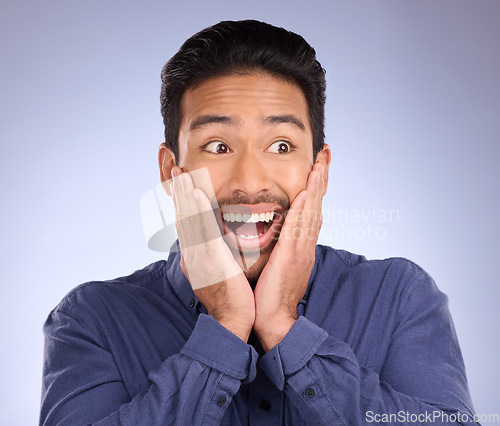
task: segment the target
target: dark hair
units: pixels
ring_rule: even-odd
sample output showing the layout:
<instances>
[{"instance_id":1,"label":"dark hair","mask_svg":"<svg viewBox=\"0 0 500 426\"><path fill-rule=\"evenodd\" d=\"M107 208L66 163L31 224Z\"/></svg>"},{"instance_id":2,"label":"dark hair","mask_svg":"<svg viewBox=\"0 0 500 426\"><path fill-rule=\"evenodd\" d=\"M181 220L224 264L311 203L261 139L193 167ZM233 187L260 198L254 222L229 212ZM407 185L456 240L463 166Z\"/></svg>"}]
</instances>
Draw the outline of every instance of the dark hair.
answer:
<instances>
[{"instance_id":1,"label":"dark hair","mask_svg":"<svg viewBox=\"0 0 500 426\"><path fill-rule=\"evenodd\" d=\"M180 104L185 91L213 77L245 72L262 72L293 83L300 87L307 101L309 117L313 138L313 159L324 146L325 71L316 59L315 51L300 35L259 21L247 20L244 21L224 21L199 32L188 39L162 69L161 108L165 129L165 144L174 154L178 162L178 132L181 119Z\"/></svg>"}]
</instances>

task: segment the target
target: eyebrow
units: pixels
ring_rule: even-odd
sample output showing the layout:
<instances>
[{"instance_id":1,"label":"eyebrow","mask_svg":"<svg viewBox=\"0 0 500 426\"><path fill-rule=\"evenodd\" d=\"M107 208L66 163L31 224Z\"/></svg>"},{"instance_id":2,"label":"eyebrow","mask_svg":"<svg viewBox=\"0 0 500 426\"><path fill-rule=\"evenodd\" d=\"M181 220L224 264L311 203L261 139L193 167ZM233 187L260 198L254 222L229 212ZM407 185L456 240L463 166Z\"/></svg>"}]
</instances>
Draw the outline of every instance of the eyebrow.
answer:
<instances>
[{"instance_id":1,"label":"eyebrow","mask_svg":"<svg viewBox=\"0 0 500 426\"><path fill-rule=\"evenodd\" d=\"M237 125L240 123L234 118L229 116L209 115L204 115L197 117L190 125L188 130L192 131L209 124L221 124Z\"/></svg>"},{"instance_id":2,"label":"eyebrow","mask_svg":"<svg viewBox=\"0 0 500 426\"><path fill-rule=\"evenodd\" d=\"M213 124L226 124L234 126L240 125L240 121L230 116L208 115L201 115L194 120L189 126L189 130L192 131L196 130L206 125ZM291 124L303 131L305 131L305 126L302 121L293 115L275 115L271 116L264 117L264 123L272 125L283 124Z\"/></svg>"},{"instance_id":3,"label":"eyebrow","mask_svg":"<svg viewBox=\"0 0 500 426\"><path fill-rule=\"evenodd\" d=\"M279 115L275 116L269 116L264 119L265 124L271 124L273 125L287 123L291 124L297 127L301 130L305 131L305 125L296 117L292 115Z\"/></svg>"}]
</instances>

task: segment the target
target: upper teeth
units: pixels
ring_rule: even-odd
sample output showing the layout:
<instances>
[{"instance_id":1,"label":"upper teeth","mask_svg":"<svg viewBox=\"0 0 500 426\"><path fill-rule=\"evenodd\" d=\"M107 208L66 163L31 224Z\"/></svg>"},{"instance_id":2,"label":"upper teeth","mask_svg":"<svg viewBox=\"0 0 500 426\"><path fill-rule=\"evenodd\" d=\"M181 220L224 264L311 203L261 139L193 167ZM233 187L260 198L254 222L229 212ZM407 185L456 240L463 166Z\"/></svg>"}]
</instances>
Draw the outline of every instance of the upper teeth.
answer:
<instances>
[{"instance_id":1,"label":"upper teeth","mask_svg":"<svg viewBox=\"0 0 500 426\"><path fill-rule=\"evenodd\" d=\"M238 213L237 214L231 213L223 213L224 221L229 222L237 222L256 223L260 221L264 222L268 222L272 220L274 216L274 212L269 212L265 213L242 214Z\"/></svg>"}]
</instances>

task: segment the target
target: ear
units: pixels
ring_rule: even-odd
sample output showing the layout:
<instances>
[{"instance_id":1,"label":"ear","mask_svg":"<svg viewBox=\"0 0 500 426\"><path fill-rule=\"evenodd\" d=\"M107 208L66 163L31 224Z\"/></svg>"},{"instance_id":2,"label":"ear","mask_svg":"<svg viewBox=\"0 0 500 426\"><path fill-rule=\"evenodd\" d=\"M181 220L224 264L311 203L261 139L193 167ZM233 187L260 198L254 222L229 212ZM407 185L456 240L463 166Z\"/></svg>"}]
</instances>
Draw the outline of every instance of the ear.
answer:
<instances>
[{"instance_id":1,"label":"ear","mask_svg":"<svg viewBox=\"0 0 500 426\"><path fill-rule=\"evenodd\" d=\"M177 165L174 153L163 143L161 143L159 148L158 159L160 171L160 177L164 188L169 195L171 195L169 186L165 182L172 178L171 173L173 168Z\"/></svg>"},{"instance_id":2,"label":"ear","mask_svg":"<svg viewBox=\"0 0 500 426\"><path fill-rule=\"evenodd\" d=\"M324 145L323 149L319 152L318 153L316 159L316 163L320 163L323 166L324 170L323 176L324 184L323 197L326 193L328 184L329 169L331 158L331 150L328 144L324 144Z\"/></svg>"},{"instance_id":3,"label":"ear","mask_svg":"<svg viewBox=\"0 0 500 426\"><path fill-rule=\"evenodd\" d=\"M164 182L172 178L171 173L172 169L176 166L176 161L174 153L162 142L159 147L158 161L159 163L161 182Z\"/></svg>"}]
</instances>

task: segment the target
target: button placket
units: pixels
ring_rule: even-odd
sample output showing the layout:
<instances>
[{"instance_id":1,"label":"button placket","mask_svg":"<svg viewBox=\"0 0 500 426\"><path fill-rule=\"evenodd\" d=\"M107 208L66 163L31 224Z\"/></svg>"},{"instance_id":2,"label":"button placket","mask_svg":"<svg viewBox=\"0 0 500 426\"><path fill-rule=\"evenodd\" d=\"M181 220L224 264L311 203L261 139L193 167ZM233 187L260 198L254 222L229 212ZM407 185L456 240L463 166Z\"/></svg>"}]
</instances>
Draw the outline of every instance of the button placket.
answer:
<instances>
[{"instance_id":1,"label":"button placket","mask_svg":"<svg viewBox=\"0 0 500 426\"><path fill-rule=\"evenodd\" d=\"M307 398L311 398L315 395L314 391L315 390L311 388L307 388L305 393Z\"/></svg>"},{"instance_id":2,"label":"button placket","mask_svg":"<svg viewBox=\"0 0 500 426\"><path fill-rule=\"evenodd\" d=\"M259 408L263 410L268 411L271 409L271 402L268 400L265 399L261 401L259 405Z\"/></svg>"},{"instance_id":3,"label":"button placket","mask_svg":"<svg viewBox=\"0 0 500 426\"><path fill-rule=\"evenodd\" d=\"M311 398L315 396L315 393L313 389L312 388L308 388L307 390L306 388L305 395L307 398Z\"/></svg>"}]
</instances>

